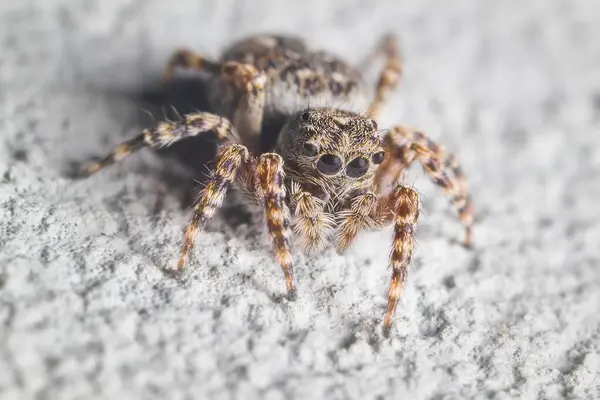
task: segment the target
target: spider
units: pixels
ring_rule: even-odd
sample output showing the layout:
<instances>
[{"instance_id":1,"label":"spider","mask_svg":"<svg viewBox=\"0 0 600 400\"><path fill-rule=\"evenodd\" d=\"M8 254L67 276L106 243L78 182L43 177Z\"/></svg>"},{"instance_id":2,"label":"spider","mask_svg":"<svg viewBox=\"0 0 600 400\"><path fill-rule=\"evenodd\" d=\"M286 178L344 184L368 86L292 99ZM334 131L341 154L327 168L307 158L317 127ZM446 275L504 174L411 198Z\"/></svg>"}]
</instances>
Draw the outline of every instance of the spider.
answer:
<instances>
[{"instance_id":1,"label":"spider","mask_svg":"<svg viewBox=\"0 0 600 400\"><path fill-rule=\"evenodd\" d=\"M229 187L234 185L249 200L263 207L267 229L286 281L288 298L291 302L297 298L291 251L292 233L298 236L305 251L318 249L331 242L340 252L348 248L360 231L380 229L393 224L394 229L390 262L392 274L383 326L384 335L389 336L397 304L407 277L420 209L419 195L413 188L403 183L404 172L415 162L420 163L424 170L449 196L466 231L465 245L470 246L473 209L463 173L455 156L420 131L401 126L390 128L382 135L376 121L391 92L398 86L402 71L402 58L394 35L385 35L367 59L386 58L373 98L369 99L367 87L360 71L331 53L312 49L299 37L280 35L256 35L234 42L217 61L185 49L174 52L164 73L167 83L181 70L197 72L207 77L207 90L211 111L186 114L178 121L164 121L119 145L104 158L86 165L82 172L88 176L144 148L161 148L187 138L214 132L219 143L215 166L194 205L193 216L186 229L178 269L184 269L197 236L221 205Z\"/></svg>"}]
</instances>

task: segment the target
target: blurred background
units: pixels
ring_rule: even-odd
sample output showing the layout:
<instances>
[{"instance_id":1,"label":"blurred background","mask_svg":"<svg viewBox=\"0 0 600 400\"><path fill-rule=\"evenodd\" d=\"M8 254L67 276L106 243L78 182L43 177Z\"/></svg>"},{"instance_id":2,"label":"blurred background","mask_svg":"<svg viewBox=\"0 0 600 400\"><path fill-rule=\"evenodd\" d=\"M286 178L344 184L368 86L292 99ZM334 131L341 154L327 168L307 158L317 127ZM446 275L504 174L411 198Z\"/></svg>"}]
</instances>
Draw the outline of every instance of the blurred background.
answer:
<instances>
[{"instance_id":1,"label":"blurred background","mask_svg":"<svg viewBox=\"0 0 600 400\"><path fill-rule=\"evenodd\" d=\"M600 236L600 88L599 3L595 1L363 1L244 1L33 0L0 3L0 367L0 399L150 398L271 399L295 398L552 399L599 399L600 284L598 240ZM71 163L100 154L170 113L171 105L182 113L202 106L201 86L194 80L180 81L174 88L160 86L165 64L175 49L185 47L213 57L233 41L256 32L293 33L358 65L385 32L397 34L406 63L401 86L386 106L379 126L416 125L454 151L462 162L477 209L473 252L456 243L463 231L442 193L416 168L409 179L423 195L424 210L407 288L401 301L392 338L384 341L379 330L387 296L390 231L367 234L346 256L330 250L311 257L295 254L300 299L293 305L279 299L284 284L260 225L249 223L232 202L199 237L194 264L182 278L174 279L159 272L177 258L194 188L194 176L173 158L146 151L86 181L74 181L65 172ZM183 153L187 162L210 158L211 148L201 155ZM374 86L379 65L365 74Z\"/></svg>"}]
</instances>

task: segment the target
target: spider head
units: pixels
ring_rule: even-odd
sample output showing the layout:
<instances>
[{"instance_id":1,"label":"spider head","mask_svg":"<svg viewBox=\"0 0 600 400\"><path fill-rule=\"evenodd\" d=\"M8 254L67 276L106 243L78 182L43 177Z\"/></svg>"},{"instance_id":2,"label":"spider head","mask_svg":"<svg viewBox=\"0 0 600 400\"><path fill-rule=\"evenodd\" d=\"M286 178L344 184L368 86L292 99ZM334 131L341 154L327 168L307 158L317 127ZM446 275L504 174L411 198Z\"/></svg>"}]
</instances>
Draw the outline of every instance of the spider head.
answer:
<instances>
[{"instance_id":1,"label":"spider head","mask_svg":"<svg viewBox=\"0 0 600 400\"><path fill-rule=\"evenodd\" d=\"M376 122L355 113L331 108L312 108L301 111L290 118L279 136L278 150L286 162L288 171L297 179L304 179L320 186L330 187L335 186L350 189L362 186L371 181L378 166L383 160L384 154L380 137Z\"/></svg>"}]
</instances>

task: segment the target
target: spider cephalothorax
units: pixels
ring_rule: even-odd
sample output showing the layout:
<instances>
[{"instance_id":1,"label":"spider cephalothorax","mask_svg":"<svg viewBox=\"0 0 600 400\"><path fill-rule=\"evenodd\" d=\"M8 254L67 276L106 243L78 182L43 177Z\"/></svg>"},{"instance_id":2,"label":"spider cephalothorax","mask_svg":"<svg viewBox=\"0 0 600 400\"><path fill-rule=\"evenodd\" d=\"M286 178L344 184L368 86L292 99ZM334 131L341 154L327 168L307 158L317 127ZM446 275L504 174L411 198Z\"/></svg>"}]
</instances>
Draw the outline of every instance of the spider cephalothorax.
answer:
<instances>
[{"instance_id":1,"label":"spider cephalothorax","mask_svg":"<svg viewBox=\"0 0 600 400\"><path fill-rule=\"evenodd\" d=\"M296 297L291 250L291 236L297 236L306 250L316 249L332 239L339 252L346 249L361 230L375 230L393 224L394 230L390 260L392 274L384 325L384 333L389 333L398 300L405 282L411 258L420 205L417 192L402 182L406 170L415 162L420 163L426 172L451 198L467 231L466 245L470 245L473 211L462 171L455 157L420 131L399 126L381 132L375 122L386 99L399 82L402 64L394 38L386 35L374 55L382 54L387 58L372 101L365 96L365 85L359 72L328 52L310 50L300 39L274 35L251 37L237 43L223 53L221 60L213 61L186 50L179 51L172 58L167 69L168 79L180 67L209 74L208 94L213 112L190 113L177 122L160 122L157 126L118 146L102 160L89 164L83 172L89 175L145 147L160 148L191 136L215 132L220 143L216 165L195 204L193 217L186 230L179 268L186 264L198 233L221 205L229 185L234 185L265 210L266 225L276 251L277 259L285 275L290 300ZM270 139L274 132L278 134L274 141Z\"/></svg>"},{"instance_id":2,"label":"spider cephalothorax","mask_svg":"<svg viewBox=\"0 0 600 400\"><path fill-rule=\"evenodd\" d=\"M320 188L329 196L345 197L347 193L369 186L373 179L377 167L383 160L384 154L376 122L351 112L330 108L315 108L302 111L290 119L281 132L275 151L283 156L286 175L299 183L311 184Z\"/></svg>"}]
</instances>

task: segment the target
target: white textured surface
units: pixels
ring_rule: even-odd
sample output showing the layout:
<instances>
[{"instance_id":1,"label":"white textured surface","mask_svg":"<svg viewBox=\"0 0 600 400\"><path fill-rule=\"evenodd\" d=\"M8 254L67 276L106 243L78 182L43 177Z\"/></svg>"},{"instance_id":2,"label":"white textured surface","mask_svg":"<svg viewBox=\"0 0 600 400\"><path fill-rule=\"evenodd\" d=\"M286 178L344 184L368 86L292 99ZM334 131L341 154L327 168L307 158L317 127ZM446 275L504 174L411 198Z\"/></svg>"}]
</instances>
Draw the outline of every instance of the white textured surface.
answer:
<instances>
[{"instance_id":1,"label":"white textured surface","mask_svg":"<svg viewBox=\"0 0 600 400\"><path fill-rule=\"evenodd\" d=\"M523 399L599 399L600 339L600 33L598 1L320 1L229 1L39 0L0 2L0 399L182 398L290 398ZM379 322L384 311L389 274L386 264L391 232L368 235L345 257L330 251L316 257L296 256L299 299L294 305L277 299L285 287L267 242L257 239L260 225L230 224L222 213L199 238L194 264L180 281L161 274L158 268L176 262L188 213L180 208L179 193L168 194L157 213L154 204L167 187L182 193L182 185L167 185L159 172L174 165L147 151L87 181L72 181L62 174L69 161L102 152L140 129L139 110L145 106L126 95L157 84L162 67L173 49L183 44L211 55L238 36L257 31L295 32L354 61L360 60L383 32L393 29L401 37L407 62L404 84L387 108L381 126L399 122L417 125L456 151L465 166L478 210L475 251L469 252L451 241L463 233L442 194L416 169L415 184L423 193L425 210L406 294L401 302L392 340L381 339Z\"/></svg>"}]
</instances>

